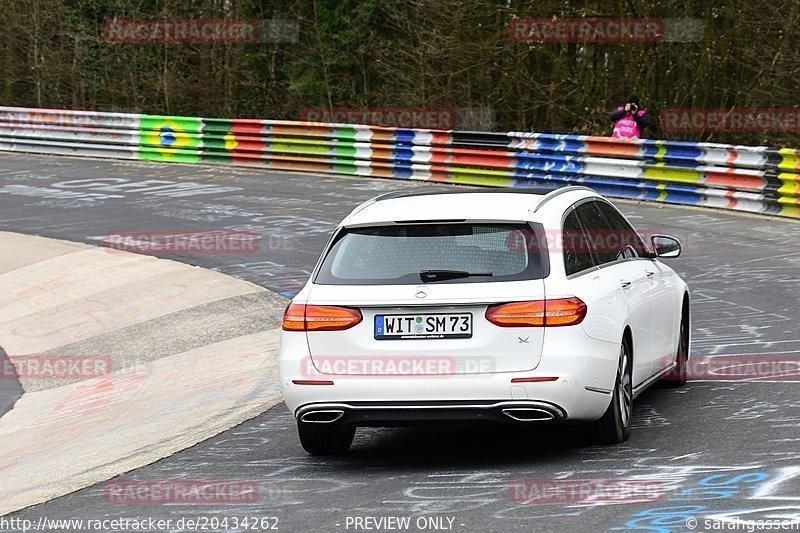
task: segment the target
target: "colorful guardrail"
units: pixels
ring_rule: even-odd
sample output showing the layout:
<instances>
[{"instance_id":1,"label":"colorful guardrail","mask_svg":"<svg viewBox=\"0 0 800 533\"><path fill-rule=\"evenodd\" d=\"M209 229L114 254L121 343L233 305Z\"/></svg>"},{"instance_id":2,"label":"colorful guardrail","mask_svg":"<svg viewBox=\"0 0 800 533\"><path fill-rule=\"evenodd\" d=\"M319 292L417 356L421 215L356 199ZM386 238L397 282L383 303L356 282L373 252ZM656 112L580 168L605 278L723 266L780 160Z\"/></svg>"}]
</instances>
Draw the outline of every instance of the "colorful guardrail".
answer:
<instances>
[{"instance_id":1,"label":"colorful guardrail","mask_svg":"<svg viewBox=\"0 0 800 533\"><path fill-rule=\"evenodd\" d=\"M569 184L585 184L608 196L729 209L800 218L800 150L704 143L649 140L625 140L602 137L519 132L492 133L391 128L362 125L248 119L229 119L0 107L0 151L8 151L188 163L223 164L269 169L421 180L496 187L560 187Z\"/></svg>"}]
</instances>

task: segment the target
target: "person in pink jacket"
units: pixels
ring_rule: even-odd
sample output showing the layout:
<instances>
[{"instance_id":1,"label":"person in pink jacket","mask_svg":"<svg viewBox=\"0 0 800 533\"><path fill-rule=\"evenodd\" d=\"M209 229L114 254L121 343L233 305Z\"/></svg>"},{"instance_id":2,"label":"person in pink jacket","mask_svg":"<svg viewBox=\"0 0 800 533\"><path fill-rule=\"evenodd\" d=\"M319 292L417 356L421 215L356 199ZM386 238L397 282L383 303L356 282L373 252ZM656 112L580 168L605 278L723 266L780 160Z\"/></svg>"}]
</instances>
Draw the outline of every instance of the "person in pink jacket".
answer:
<instances>
[{"instance_id":1,"label":"person in pink jacket","mask_svg":"<svg viewBox=\"0 0 800 533\"><path fill-rule=\"evenodd\" d=\"M636 139L640 138L644 128L653 126L653 121L647 116L646 111L640 107L638 96L632 95L627 100L623 106L620 106L614 111L609 114L609 118L615 122L612 137L621 138Z\"/></svg>"}]
</instances>

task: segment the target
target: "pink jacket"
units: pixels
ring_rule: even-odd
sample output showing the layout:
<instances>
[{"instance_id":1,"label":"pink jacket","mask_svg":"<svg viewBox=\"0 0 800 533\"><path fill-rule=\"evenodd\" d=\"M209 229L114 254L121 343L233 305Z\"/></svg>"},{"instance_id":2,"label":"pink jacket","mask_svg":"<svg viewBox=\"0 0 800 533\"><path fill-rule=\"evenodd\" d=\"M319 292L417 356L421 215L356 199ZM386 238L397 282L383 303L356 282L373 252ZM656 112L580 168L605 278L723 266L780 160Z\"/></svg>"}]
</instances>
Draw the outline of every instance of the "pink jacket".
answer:
<instances>
[{"instance_id":1,"label":"pink jacket","mask_svg":"<svg viewBox=\"0 0 800 533\"><path fill-rule=\"evenodd\" d=\"M626 113L623 117L616 122L613 130L612 137L636 139L640 138L641 133L640 128L632 114ZM636 115L643 117L647 113L643 110L638 110ZM616 109L620 111L624 109L624 106L620 106Z\"/></svg>"}]
</instances>

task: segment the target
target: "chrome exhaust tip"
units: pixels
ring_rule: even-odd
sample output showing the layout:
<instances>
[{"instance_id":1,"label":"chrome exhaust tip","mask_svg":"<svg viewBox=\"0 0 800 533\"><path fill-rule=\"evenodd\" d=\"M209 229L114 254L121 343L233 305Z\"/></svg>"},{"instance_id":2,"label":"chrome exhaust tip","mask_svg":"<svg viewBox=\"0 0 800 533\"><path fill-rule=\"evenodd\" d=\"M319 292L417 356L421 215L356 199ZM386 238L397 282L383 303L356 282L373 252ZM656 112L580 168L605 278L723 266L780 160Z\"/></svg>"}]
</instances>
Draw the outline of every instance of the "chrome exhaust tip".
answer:
<instances>
[{"instance_id":1,"label":"chrome exhaust tip","mask_svg":"<svg viewBox=\"0 0 800 533\"><path fill-rule=\"evenodd\" d=\"M336 409L329 410L312 410L302 414L299 421L306 423L331 423L335 422L344 416L344 411Z\"/></svg>"},{"instance_id":2,"label":"chrome exhaust tip","mask_svg":"<svg viewBox=\"0 0 800 533\"><path fill-rule=\"evenodd\" d=\"M523 422L549 421L554 420L555 416L550 412L543 409L525 407L503 408L502 413L506 416L516 421Z\"/></svg>"}]
</instances>

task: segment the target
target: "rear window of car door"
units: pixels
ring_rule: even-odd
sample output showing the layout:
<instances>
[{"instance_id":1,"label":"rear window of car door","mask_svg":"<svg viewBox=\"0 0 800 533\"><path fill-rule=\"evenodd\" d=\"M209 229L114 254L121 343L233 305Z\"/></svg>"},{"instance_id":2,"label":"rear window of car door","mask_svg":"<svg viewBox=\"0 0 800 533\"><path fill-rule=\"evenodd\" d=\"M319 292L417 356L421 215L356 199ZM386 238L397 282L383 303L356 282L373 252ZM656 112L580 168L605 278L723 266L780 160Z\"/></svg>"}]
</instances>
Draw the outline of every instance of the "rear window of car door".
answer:
<instances>
[{"instance_id":1,"label":"rear window of car door","mask_svg":"<svg viewBox=\"0 0 800 533\"><path fill-rule=\"evenodd\" d=\"M612 228L600 210L596 201L590 201L575 206L575 212L577 213L581 223L585 229L590 248L597 264L601 265L615 261L618 252L606 243L608 236L612 234Z\"/></svg>"},{"instance_id":2,"label":"rear window of car door","mask_svg":"<svg viewBox=\"0 0 800 533\"><path fill-rule=\"evenodd\" d=\"M647 249L638 234L618 211L612 206L604 202L595 202L606 219L609 223L612 229L612 233L606 241L610 248L614 249L618 258L645 257L648 255Z\"/></svg>"},{"instance_id":3,"label":"rear window of car door","mask_svg":"<svg viewBox=\"0 0 800 533\"><path fill-rule=\"evenodd\" d=\"M577 214L574 210L570 210L564 220L562 234L562 248L564 257L565 271L567 276L579 273L587 270L595 266L591 253L589 244L586 239L586 235Z\"/></svg>"}]
</instances>

